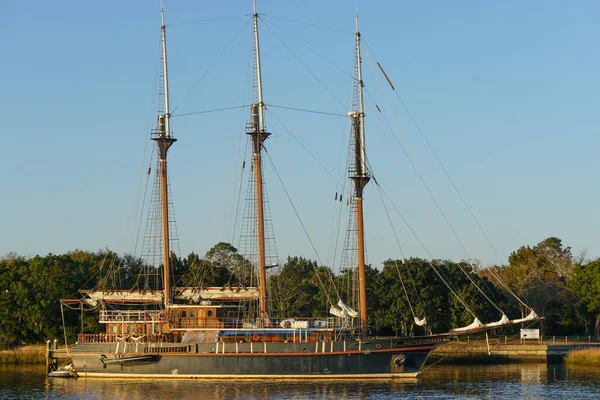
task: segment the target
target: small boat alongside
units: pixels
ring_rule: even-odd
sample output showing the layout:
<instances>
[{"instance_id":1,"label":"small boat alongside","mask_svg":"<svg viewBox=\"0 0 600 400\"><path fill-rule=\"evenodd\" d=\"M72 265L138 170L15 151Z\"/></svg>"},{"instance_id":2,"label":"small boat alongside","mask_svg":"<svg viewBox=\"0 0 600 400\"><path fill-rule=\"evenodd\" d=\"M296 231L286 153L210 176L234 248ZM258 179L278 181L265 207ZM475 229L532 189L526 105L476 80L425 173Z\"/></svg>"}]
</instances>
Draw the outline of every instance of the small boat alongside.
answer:
<instances>
[{"instance_id":1,"label":"small boat alongside","mask_svg":"<svg viewBox=\"0 0 600 400\"><path fill-rule=\"evenodd\" d=\"M79 376L78 375L73 364L71 364L61 367L54 371L49 372L48 376L52 378L76 378Z\"/></svg>"}]
</instances>

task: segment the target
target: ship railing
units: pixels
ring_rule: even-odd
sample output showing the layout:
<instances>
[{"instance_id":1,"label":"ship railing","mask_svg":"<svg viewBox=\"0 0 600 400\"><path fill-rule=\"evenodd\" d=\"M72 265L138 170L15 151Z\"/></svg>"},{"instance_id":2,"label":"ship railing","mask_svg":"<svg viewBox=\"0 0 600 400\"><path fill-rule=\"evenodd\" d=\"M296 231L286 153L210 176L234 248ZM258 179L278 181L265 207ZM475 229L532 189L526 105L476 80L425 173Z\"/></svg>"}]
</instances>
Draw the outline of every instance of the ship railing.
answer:
<instances>
[{"instance_id":1,"label":"ship railing","mask_svg":"<svg viewBox=\"0 0 600 400\"><path fill-rule=\"evenodd\" d=\"M330 330L343 329L343 330L355 328L357 324L352 319L340 318L304 318L300 317L296 318L275 319L270 321L270 324L265 324L261 319L221 317L217 319L213 318L185 317L187 318L178 317L172 320L175 329L252 329L260 330L263 329L281 329L304 330L323 329Z\"/></svg>"},{"instance_id":2,"label":"ship railing","mask_svg":"<svg viewBox=\"0 0 600 400\"><path fill-rule=\"evenodd\" d=\"M352 328L356 326L354 319L350 318L326 317L318 318L320 317L312 318L295 317L293 318L285 318L272 321L272 327L280 328L301 330L312 329L337 329L344 328L342 329Z\"/></svg>"},{"instance_id":3,"label":"ship railing","mask_svg":"<svg viewBox=\"0 0 600 400\"><path fill-rule=\"evenodd\" d=\"M229 328L237 324L237 318L232 318L221 320L214 318L206 318L188 317L184 318L180 317L173 320L173 326L177 329L193 328L204 329L216 329Z\"/></svg>"},{"instance_id":4,"label":"ship railing","mask_svg":"<svg viewBox=\"0 0 600 400\"><path fill-rule=\"evenodd\" d=\"M265 324L261 319L246 319L238 321L235 327L246 329L271 329L276 328L297 330L322 329L346 329L355 327L355 323L351 318L317 317L313 317L309 318L303 317L274 319L270 321L270 324Z\"/></svg>"},{"instance_id":5,"label":"ship railing","mask_svg":"<svg viewBox=\"0 0 600 400\"><path fill-rule=\"evenodd\" d=\"M121 322L157 322L165 320L165 315L163 311L155 310L101 310L99 320L100 323Z\"/></svg>"},{"instance_id":6,"label":"ship railing","mask_svg":"<svg viewBox=\"0 0 600 400\"><path fill-rule=\"evenodd\" d=\"M154 343L169 343L174 342L174 338L172 334L151 334L138 336L130 334L78 334L78 343L134 343L138 342L143 343L149 342Z\"/></svg>"}]
</instances>

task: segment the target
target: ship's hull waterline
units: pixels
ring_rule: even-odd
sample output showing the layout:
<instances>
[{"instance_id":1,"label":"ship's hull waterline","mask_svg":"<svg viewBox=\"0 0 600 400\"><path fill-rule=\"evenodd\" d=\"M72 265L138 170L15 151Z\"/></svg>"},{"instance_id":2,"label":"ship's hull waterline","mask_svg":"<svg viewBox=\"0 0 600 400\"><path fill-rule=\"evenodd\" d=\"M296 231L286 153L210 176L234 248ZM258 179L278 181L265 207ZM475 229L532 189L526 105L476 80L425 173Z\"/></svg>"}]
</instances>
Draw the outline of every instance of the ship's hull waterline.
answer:
<instances>
[{"instance_id":1,"label":"ship's hull waterline","mask_svg":"<svg viewBox=\"0 0 600 400\"><path fill-rule=\"evenodd\" d=\"M416 378L430 353L435 347L436 343L396 346L389 340L366 341L295 343L237 343L217 344L148 343L128 344L130 348L115 357L115 352L124 347L122 343L100 343L78 344L71 348L70 354L78 377L103 378L219 379L371 379ZM153 355L141 361L128 360L135 355ZM105 363L107 356L111 358L111 363ZM119 363L119 356L125 361Z\"/></svg>"}]
</instances>

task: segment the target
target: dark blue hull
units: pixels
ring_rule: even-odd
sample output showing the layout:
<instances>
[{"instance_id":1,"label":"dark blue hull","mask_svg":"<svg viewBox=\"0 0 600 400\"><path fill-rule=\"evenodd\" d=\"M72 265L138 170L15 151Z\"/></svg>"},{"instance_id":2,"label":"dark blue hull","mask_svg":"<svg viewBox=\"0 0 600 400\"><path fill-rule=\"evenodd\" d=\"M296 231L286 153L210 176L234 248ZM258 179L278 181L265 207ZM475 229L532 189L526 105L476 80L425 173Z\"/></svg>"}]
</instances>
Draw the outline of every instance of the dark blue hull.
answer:
<instances>
[{"instance_id":1,"label":"dark blue hull","mask_svg":"<svg viewBox=\"0 0 600 400\"><path fill-rule=\"evenodd\" d=\"M394 340L384 339L363 341L303 343L187 344L178 343L166 344L152 344L144 343L124 345L114 343L80 344L71 348L71 356L79 377L127 377L213 379L263 379L267 378L290 379L320 379L386 378L417 377L430 353L440 341L431 340ZM130 361L114 364L102 363L101 355L118 353L126 357L132 357ZM142 361L134 359L135 355L152 355Z\"/></svg>"}]
</instances>

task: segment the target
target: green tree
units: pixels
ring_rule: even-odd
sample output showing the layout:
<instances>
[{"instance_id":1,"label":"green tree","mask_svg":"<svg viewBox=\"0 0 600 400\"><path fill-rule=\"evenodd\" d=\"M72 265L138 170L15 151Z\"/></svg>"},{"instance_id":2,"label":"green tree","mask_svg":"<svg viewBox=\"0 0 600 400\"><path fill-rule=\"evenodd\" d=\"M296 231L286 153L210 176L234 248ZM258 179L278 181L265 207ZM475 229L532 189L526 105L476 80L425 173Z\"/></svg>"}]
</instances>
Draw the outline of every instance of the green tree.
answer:
<instances>
[{"instance_id":1,"label":"green tree","mask_svg":"<svg viewBox=\"0 0 600 400\"><path fill-rule=\"evenodd\" d=\"M573 278L570 282L570 286L573 291L583 306L588 318L594 320L594 335L600 338L600 258L587 264L574 266L573 274Z\"/></svg>"}]
</instances>

